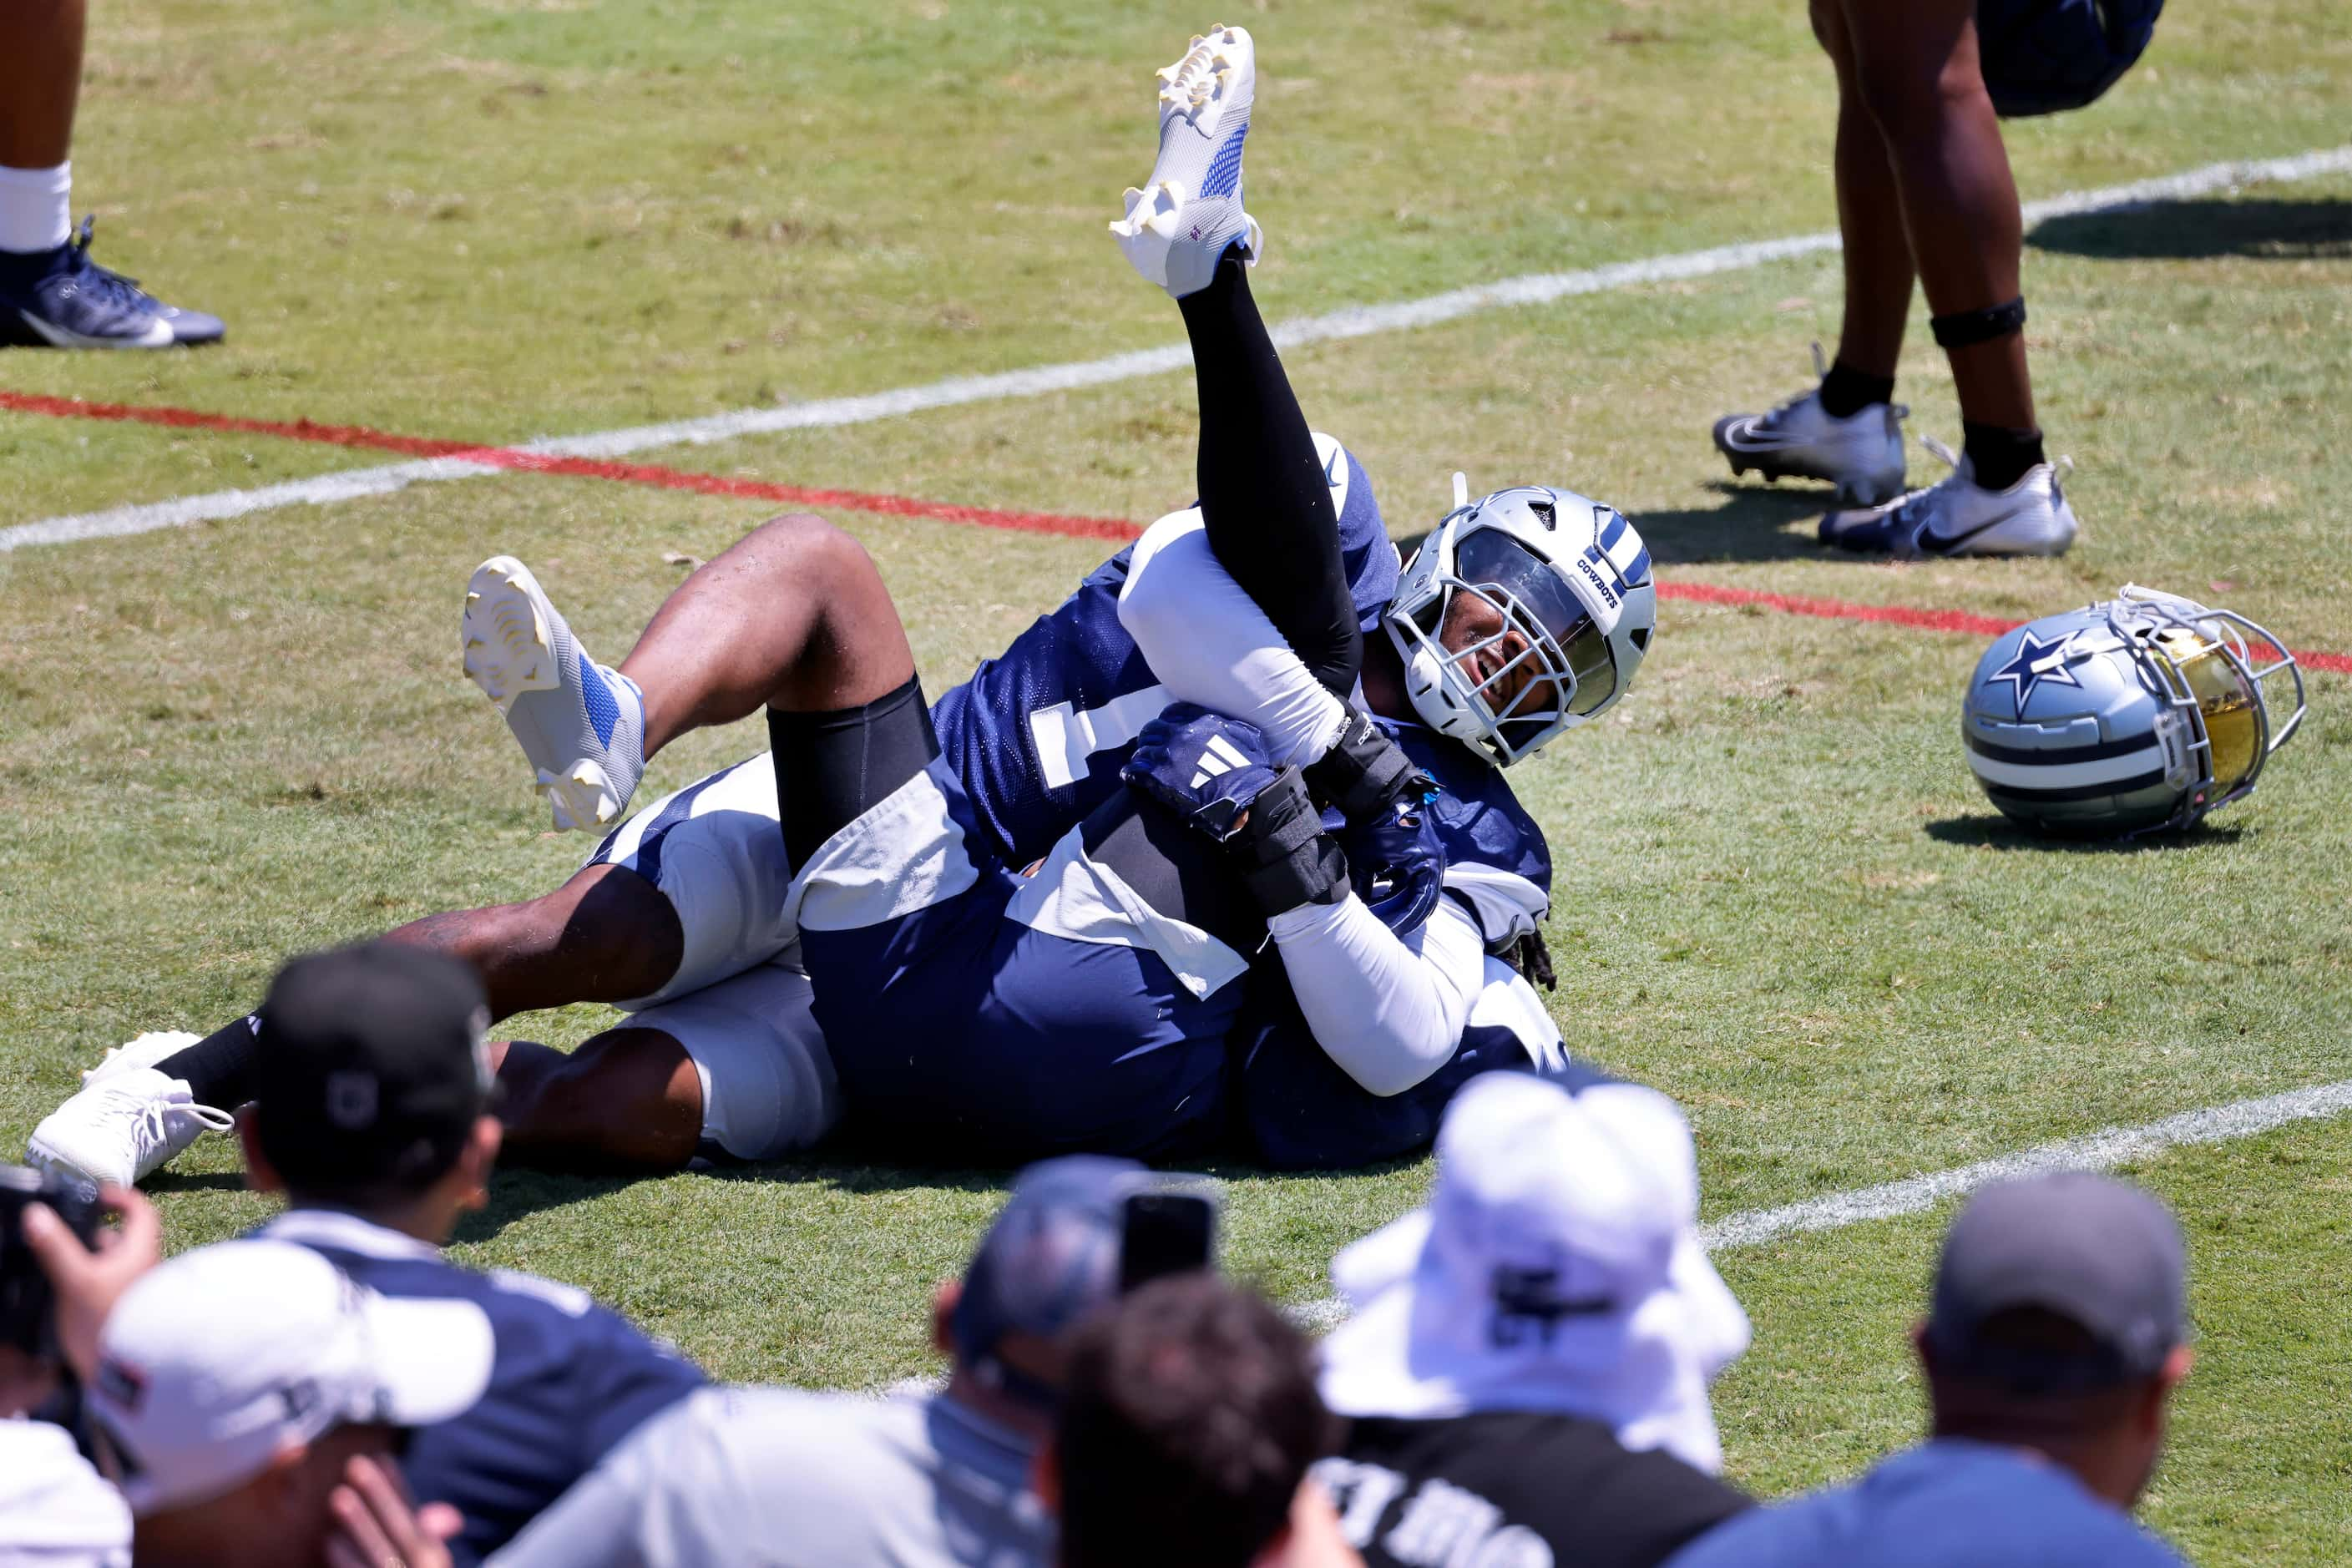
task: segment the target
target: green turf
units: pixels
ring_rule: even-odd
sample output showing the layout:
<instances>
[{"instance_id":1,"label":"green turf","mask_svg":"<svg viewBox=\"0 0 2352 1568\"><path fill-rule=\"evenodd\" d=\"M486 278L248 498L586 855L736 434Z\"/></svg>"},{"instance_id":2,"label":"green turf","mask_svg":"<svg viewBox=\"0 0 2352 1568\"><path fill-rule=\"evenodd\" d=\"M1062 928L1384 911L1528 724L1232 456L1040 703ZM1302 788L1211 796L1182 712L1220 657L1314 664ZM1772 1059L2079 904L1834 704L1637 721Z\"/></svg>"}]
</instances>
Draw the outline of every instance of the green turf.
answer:
<instances>
[{"instance_id":1,"label":"green turf","mask_svg":"<svg viewBox=\"0 0 2352 1568\"><path fill-rule=\"evenodd\" d=\"M176 0L100 7L77 170L109 253L167 293L228 316L231 344L201 356L0 356L7 388L499 440L908 384L1176 341L1173 311L1122 269L1098 226L1149 153L1143 84L1201 16L1152 7L588 0L316 4L293 11ZM1697 1124L1708 1217L1930 1171L2095 1128L2351 1076L2352 733L2343 676L2315 678L2312 722L2256 796L2185 843L2062 852L2001 828L1969 784L1953 723L1975 638L1671 601L1641 685L1618 712L1513 776L1556 846L1559 1023L1576 1051L1675 1092ZM0 778L16 817L0 848L0 1143L17 1141L103 1047L149 1026L211 1027L247 1007L283 955L447 907L528 896L565 874L586 846L548 834L505 731L458 673L451 632L464 573L493 550L531 561L596 654L614 658L683 571L761 517L761 507L596 481L508 475L140 537L0 555ZM1633 512L1669 580L2022 617L2134 580L2229 600L2305 648L2352 652L2351 178L2044 225L2027 259L2039 396L2087 531L2064 561L1894 568L1823 556L1808 541L1818 496L1727 482L1704 436L1712 416L1793 391L1808 338L1835 334L1837 268L1822 258L1297 351L1288 361L1310 415L1364 457L1400 537L1443 506L1446 475L1559 478ZM1275 316L1828 226L1826 79L1797 5L1426 3L1252 11L1266 74L1249 178L1274 244L1256 287ZM582 1281L730 1376L864 1385L925 1368L920 1308L996 1201L1003 1176L804 1164L633 1184L507 1176L462 1255ZM2347 1554L2342 1126L2316 1125L2150 1165L2191 1226L2203 1358L2150 1516L2209 1562L2338 1562ZM1190 381L1174 374L1073 394L647 455L703 472L1141 521L1192 494ZM1775 1491L1854 1471L1916 1425L1900 1331L1916 1305L1940 1215L1780 1241L1724 1260L1759 1331L1721 1400L1735 1474ZM2169 14L2148 63L2091 112L2011 128L2021 182L2034 195L2342 142L2352 49L2318 7L2221 0ZM311 445L0 416L0 523L387 460ZM1098 559L1099 543L840 513L881 561L934 690L1001 646ZM1232 1262L1292 1300L1319 1297L1330 1252L1418 1198L1421 1163L1348 1178L1230 1177ZM215 1139L158 1184L175 1241L222 1237L264 1215ZM1922 325L1905 369L1916 428L1956 437L1957 412ZM694 738L656 762L647 788L669 788L760 743L750 728ZM612 1016L586 1006L520 1026L570 1044Z\"/></svg>"}]
</instances>

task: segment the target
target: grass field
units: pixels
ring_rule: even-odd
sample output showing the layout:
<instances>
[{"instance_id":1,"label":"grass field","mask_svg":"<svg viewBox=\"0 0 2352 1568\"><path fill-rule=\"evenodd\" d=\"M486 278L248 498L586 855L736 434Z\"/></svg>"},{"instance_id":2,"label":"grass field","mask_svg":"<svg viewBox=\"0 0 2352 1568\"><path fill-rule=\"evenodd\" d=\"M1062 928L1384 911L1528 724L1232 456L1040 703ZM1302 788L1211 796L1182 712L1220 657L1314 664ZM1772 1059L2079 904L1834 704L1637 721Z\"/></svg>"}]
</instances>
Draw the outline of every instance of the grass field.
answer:
<instances>
[{"instance_id":1,"label":"grass field","mask_svg":"<svg viewBox=\"0 0 2352 1568\"><path fill-rule=\"evenodd\" d=\"M501 443L1091 357L1180 340L1173 311L1123 268L1100 226L1150 162L1149 73L1210 16L1082 0L1047 8L948 0L112 1L98 7L76 173L107 259L230 321L229 345L202 355L0 357L0 388ZM1572 1050L1677 1095L1696 1122L1708 1218L1935 1171L2093 1130L2352 1077L2352 724L2342 675L2315 676L2311 721L2254 798L2182 843L2059 850L2002 828L1969 780L1953 724L1976 637L1675 600L1633 699L1514 775L1561 866L1549 935L1564 980L1552 1003ZM493 551L530 561L596 654L614 658L681 572L763 515L756 505L591 480L509 474L138 536L0 552L0 773L15 821L0 849L0 1140L13 1148L104 1047L147 1027L212 1027L249 1005L281 957L444 908L528 896L568 872L586 845L550 835L503 726L459 675L453 632L466 571ZM1668 581L2023 618L2137 581L2230 602L2303 649L2352 650L2352 175L2044 224L2026 258L2039 395L2086 532L2063 561L1892 568L1827 557L1810 542L1818 496L1727 482L1706 426L1801 385L1806 341L1835 334L1836 261L1822 256L1301 349L1286 357L1310 416L1363 457L1400 537L1436 516L1456 466L1480 485L1541 477L1613 500L1639 521ZM1251 198L1272 239L1256 289L1276 317L1830 226L1828 79L1796 3L1262 3ZM512 1176L461 1237L460 1256L579 1280L731 1377L858 1386L929 1368L918 1325L929 1281L958 1267L1004 1176L808 1163L631 1184ZM2341 1123L2313 1122L2145 1163L2191 1232L2201 1359L2147 1516L2205 1563L2352 1561L2352 1161ZM1734 1475L1775 1492L1852 1472L1916 1429L1903 1329L1918 1306L1943 1211L1723 1253L1758 1343L1718 1389ZM1141 521L1191 496L1192 387L1179 373L1066 394L650 454L698 473ZM2011 128L2028 196L2342 144L2352 118L2352 35L2294 0L2176 5L2144 66L2091 111ZM0 525L383 462L327 445L0 414ZM1047 607L1106 550L1101 542L840 512L882 563L936 691ZM1335 1247L1417 1200L1426 1163L1314 1180L1229 1169L1231 1266L1308 1301ZM225 1237L264 1214L215 1139L156 1184L175 1241ZM1918 322L1904 389L1917 428L1958 438L1948 384ZM647 786L666 789L761 743L750 729L698 737L661 758ZM568 1045L611 1016L580 1007L519 1028Z\"/></svg>"}]
</instances>

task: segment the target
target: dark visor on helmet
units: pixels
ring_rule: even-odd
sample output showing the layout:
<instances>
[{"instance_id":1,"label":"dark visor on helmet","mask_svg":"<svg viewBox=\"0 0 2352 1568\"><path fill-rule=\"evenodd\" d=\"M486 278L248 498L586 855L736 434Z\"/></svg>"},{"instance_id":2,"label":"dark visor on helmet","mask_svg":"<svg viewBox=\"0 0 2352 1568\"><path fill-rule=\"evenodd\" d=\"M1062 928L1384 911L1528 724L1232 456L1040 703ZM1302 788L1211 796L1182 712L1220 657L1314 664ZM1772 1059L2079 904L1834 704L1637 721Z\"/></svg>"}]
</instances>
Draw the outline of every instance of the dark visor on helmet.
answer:
<instances>
[{"instance_id":1,"label":"dark visor on helmet","mask_svg":"<svg viewBox=\"0 0 2352 1568\"><path fill-rule=\"evenodd\" d=\"M1454 574L1472 588L1492 586L1507 592L1560 649L1575 679L1575 689L1566 704L1567 710L1579 716L1589 714L1615 694L1618 675L1607 638L1590 611L1552 566L1505 531L1487 527L1463 538L1455 552Z\"/></svg>"}]
</instances>

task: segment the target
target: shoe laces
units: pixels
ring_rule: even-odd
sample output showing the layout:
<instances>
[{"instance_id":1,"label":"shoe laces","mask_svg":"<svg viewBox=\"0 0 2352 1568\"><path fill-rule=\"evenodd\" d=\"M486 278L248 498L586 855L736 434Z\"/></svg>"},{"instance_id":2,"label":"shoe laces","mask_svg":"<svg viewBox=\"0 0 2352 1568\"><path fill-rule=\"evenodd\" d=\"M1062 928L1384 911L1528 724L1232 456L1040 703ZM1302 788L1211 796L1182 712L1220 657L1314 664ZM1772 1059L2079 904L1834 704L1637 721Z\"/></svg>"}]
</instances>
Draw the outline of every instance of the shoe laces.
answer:
<instances>
[{"instance_id":1,"label":"shoe laces","mask_svg":"<svg viewBox=\"0 0 2352 1568\"><path fill-rule=\"evenodd\" d=\"M67 271L79 293L93 295L107 303L128 310L149 310L156 305L152 298L138 286L138 280L92 261L89 255L94 234L94 215L86 215L68 246Z\"/></svg>"},{"instance_id":2,"label":"shoe laces","mask_svg":"<svg viewBox=\"0 0 2352 1568\"><path fill-rule=\"evenodd\" d=\"M179 1130L173 1123L193 1121L201 1128L226 1133L235 1126L235 1118L224 1110L189 1101L160 1099L104 1083L99 1088L110 1090L103 1102L110 1119L126 1120L142 1152L158 1146L169 1146Z\"/></svg>"}]
</instances>

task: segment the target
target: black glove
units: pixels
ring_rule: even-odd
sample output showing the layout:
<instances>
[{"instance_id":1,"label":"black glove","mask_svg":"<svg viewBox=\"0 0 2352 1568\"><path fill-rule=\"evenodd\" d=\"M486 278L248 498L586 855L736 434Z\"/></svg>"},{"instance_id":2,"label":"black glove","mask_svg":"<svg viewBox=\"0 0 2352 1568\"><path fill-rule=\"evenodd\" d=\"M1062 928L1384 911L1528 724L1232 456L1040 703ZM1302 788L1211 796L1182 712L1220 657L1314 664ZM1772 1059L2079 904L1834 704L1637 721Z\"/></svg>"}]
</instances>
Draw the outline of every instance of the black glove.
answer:
<instances>
[{"instance_id":1,"label":"black glove","mask_svg":"<svg viewBox=\"0 0 2352 1568\"><path fill-rule=\"evenodd\" d=\"M1269 918L1308 903L1337 904L1350 890L1347 858L1335 839L1324 832L1321 818L1298 770L1286 768L1253 796L1246 821L1224 841L1260 910Z\"/></svg>"},{"instance_id":2,"label":"black glove","mask_svg":"<svg viewBox=\"0 0 2352 1568\"><path fill-rule=\"evenodd\" d=\"M1405 793L1434 794L1435 782L1419 773L1402 749L1365 713L1350 706L1341 733L1320 759L1303 769L1307 787L1317 799L1339 811L1351 825L1387 816L1393 802Z\"/></svg>"}]
</instances>

